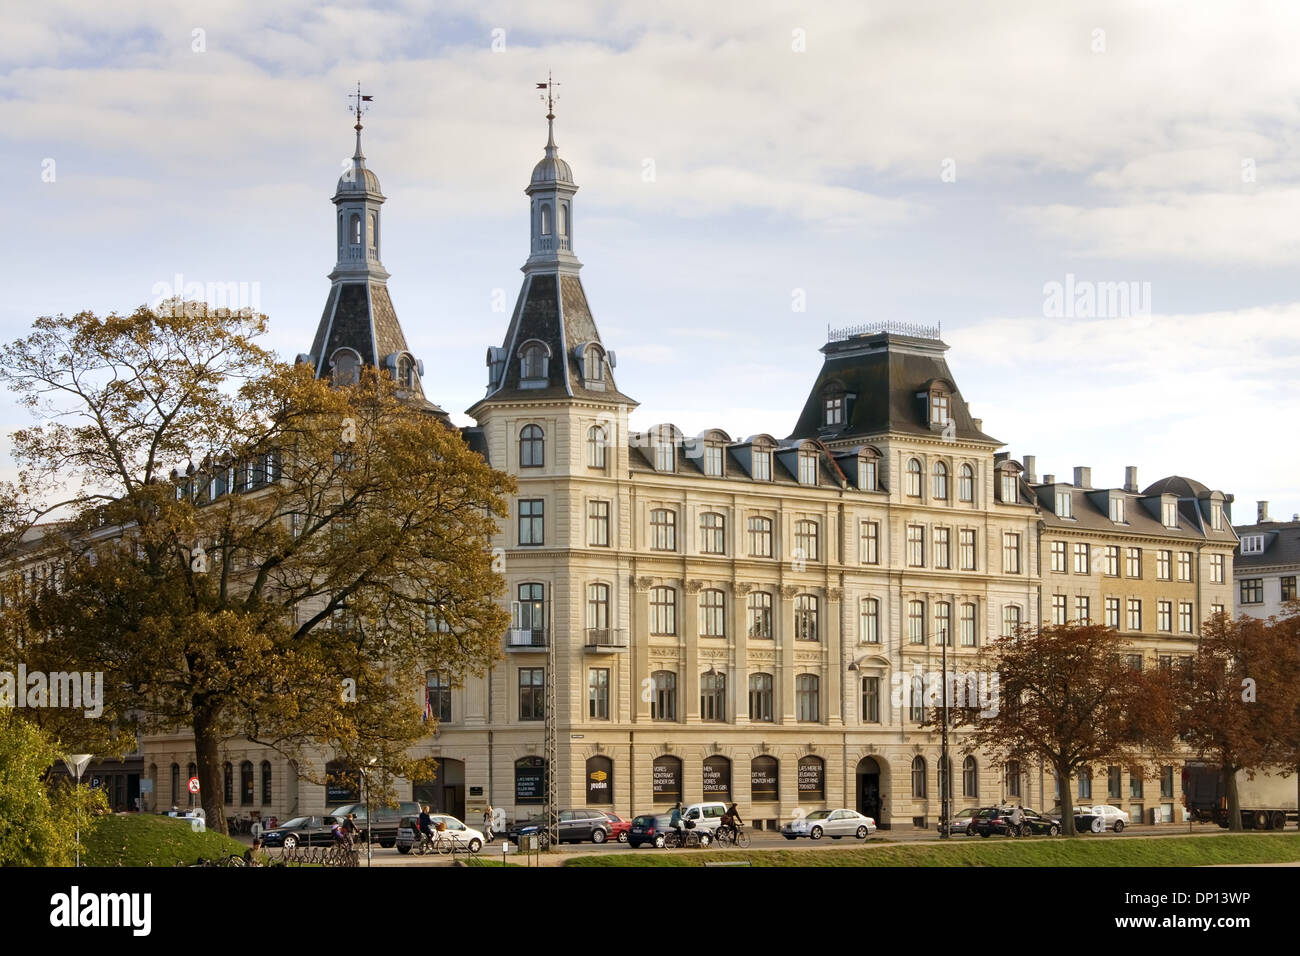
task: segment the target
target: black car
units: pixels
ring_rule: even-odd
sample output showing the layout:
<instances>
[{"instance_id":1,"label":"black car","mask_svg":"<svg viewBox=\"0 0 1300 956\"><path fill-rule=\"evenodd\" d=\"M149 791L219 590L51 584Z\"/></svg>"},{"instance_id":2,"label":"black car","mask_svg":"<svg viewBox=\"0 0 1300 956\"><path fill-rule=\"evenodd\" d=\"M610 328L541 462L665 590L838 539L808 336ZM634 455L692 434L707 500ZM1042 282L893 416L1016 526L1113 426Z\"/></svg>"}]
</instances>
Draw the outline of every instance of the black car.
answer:
<instances>
[{"instance_id":1,"label":"black car","mask_svg":"<svg viewBox=\"0 0 1300 956\"><path fill-rule=\"evenodd\" d=\"M559 817L559 839L561 843L590 841L596 844L603 844L609 837L611 826L609 820L602 811L585 809L560 810Z\"/></svg>"},{"instance_id":2,"label":"black car","mask_svg":"<svg viewBox=\"0 0 1300 956\"><path fill-rule=\"evenodd\" d=\"M354 822L357 828L357 838L362 842L366 841L369 832L374 842L383 847L393 847L396 843L398 827L402 816L413 815L418 816L420 809L419 805L412 801L404 801L393 807L374 807L374 818L367 823L367 809L364 803L341 806L329 812L329 816L342 820L348 814L355 814Z\"/></svg>"},{"instance_id":3,"label":"black car","mask_svg":"<svg viewBox=\"0 0 1300 956\"><path fill-rule=\"evenodd\" d=\"M1060 831L1060 819L1046 814L1041 814L1033 809L1022 809L1022 836L1024 832L1024 828L1028 826L1030 834L1046 834L1052 836L1058 835Z\"/></svg>"},{"instance_id":4,"label":"black car","mask_svg":"<svg viewBox=\"0 0 1300 956\"><path fill-rule=\"evenodd\" d=\"M292 849L298 846L315 846L333 844L332 828L334 821L333 817L306 816L294 818L274 828L263 831L261 838L264 847L282 847L286 849Z\"/></svg>"},{"instance_id":5,"label":"black car","mask_svg":"<svg viewBox=\"0 0 1300 956\"><path fill-rule=\"evenodd\" d=\"M523 836L538 835L540 849L546 849L549 845L549 836L547 832L547 819L545 815L538 815L523 820L515 821L508 826L505 834L506 838L517 846L522 846Z\"/></svg>"},{"instance_id":6,"label":"black car","mask_svg":"<svg viewBox=\"0 0 1300 956\"><path fill-rule=\"evenodd\" d=\"M977 810L973 816L970 825L970 832L986 838L994 834L1016 836L1020 835L1019 828L1013 829L1010 820L1010 813L1013 808L1007 807L988 807Z\"/></svg>"},{"instance_id":7,"label":"black car","mask_svg":"<svg viewBox=\"0 0 1300 956\"><path fill-rule=\"evenodd\" d=\"M663 848L666 835L674 829L670 826L671 814L659 814L635 816L631 827L628 831L628 843L632 848L637 848L644 844L648 844L656 848Z\"/></svg>"}]
</instances>

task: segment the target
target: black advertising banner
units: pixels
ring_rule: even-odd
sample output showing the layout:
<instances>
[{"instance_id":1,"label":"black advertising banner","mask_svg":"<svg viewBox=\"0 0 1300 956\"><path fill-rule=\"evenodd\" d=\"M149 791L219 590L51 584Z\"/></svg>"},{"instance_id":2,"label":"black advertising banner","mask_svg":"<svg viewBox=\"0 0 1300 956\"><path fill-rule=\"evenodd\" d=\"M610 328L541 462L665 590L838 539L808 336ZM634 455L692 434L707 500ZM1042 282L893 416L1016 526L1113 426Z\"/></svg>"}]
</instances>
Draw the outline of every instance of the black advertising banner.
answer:
<instances>
[{"instance_id":1,"label":"black advertising banner","mask_svg":"<svg viewBox=\"0 0 1300 956\"><path fill-rule=\"evenodd\" d=\"M587 804L592 805L607 805L613 803L613 772L612 759L605 757L598 756L588 759L586 763L587 781Z\"/></svg>"},{"instance_id":2,"label":"black advertising banner","mask_svg":"<svg viewBox=\"0 0 1300 956\"><path fill-rule=\"evenodd\" d=\"M544 803L546 785L545 760L540 757L524 757L515 763L515 799L517 803Z\"/></svg>"},{"instance_id":3,"label":"black advertising banner","mask_svg":"<svg viewBox=\"0 0 1300 956\"><path fill-rule=\"evenodd\" d=\"M798 791L801 799L807 799L824 800L824 762L819 757L807 756L799 760L797 773L798 779Z\"/></svg>"},{"instance_id":4,"label":"black advertising banner","mask_svg":"<svg viewBox=\"0 0 1300 956\"><path fill-rule=\"evenodd\" d=\"M703 795L706 799L713 798L729 799L731 782L731 764L727 757L720 756L712 756L704 759L703 770Z\"/></svg>"},{"instance_id":5,"label":"black advertising banner","mask_svg":"<svg viewBox=\"0 0 1300 956\"><path fill-rule=\"evenodd\" d=\"M751 763L751 798L753 802L775 802L779 796L778 771L778 762L775 758L768 756L761 756L753 759Z\"/></svg>"},{"instance_id":6,"label":"black advertising banner","mask_svg":"<svg viewBox=\"0 0 1300 956\"><path fill-rule=\"evenodd\" d=\"M652 791L655 802L670 803L681 799L681 760L670 756L661 756L654 759L652 770Z\"/></svg>"}]
</instances>

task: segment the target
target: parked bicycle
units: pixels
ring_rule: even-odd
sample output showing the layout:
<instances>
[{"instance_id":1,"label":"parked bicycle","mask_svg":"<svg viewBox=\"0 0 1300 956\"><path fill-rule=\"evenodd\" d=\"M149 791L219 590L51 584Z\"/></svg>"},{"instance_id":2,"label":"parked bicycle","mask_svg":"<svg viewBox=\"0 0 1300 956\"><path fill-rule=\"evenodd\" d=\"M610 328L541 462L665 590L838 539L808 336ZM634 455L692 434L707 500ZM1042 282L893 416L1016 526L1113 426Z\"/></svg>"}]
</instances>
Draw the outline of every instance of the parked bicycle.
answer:
<instances>
[{"instance_id":1,"label":"parked bicycle","mask_svg":"<svg viewBox=\"0 0 1300 956\"><path fill-rule=\"evenodd\" d=\"M713 835L713 840L719 847L728 846L735 846L741 848L749 848L751 841L749 835L742 824L736 824L734 832L726 827L720 827Z\"/></svg>"},{"instance_id":2,"label":"parked bicycle","mask_svg":"<svg viewBox=\"0 0 1300 956\"><path fill-rule=\"evenodd\" d=\"M679 837L677 830L669 830L665 837L665 847L676 848L683 846L690 847L706 847L713 841L713 836L708 829L700 828L686 828L683 832L683 836Z\"/></svg>"}]
</instances>

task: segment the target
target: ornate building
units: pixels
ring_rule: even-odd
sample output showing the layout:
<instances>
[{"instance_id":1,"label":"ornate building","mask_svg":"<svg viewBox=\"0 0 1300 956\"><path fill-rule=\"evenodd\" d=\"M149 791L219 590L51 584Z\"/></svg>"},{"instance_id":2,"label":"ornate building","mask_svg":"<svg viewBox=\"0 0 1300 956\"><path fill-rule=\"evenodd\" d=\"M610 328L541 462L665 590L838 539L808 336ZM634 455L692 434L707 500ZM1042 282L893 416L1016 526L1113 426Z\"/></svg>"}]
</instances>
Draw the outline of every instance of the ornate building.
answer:
<instances>
[{"instance_id":1,"label":"ornate building","mask_svg":"<svg viewBox=\"0 0 1300 956\"><path fill-rule=\"evenodd\" d=\"M714 428L692 437L668 423L634 433L627 422L637 402L621 392L582 285L574 244L577 185L569 164L559 157L549 116L548 140L528 184L530 238L521 291L501 346L487 349L487 392L467 410L478 425L463 431L471 446L518 479L518 494L494 544L502 550L512 615L501 659L483 679L429 673L426 704L438 728L421 749L441 761L438 780L409 783L411 797L464 817L489 803L516 818L540 809L550 768L560 807L603 807L624 815L701 799L735 800L746 818L774 826L800 811L849 805L892 825L934 826L944 777L937 731L923 726L926 700L909 692L940 670L941 655L984 693L972 659L993 636L1046 619L1115 619L1152 667L1192 650L1199 623L1218 607L1232 611L1230 497L1176 477L1139 491L1133 474L1123 489L1093 489L1085 468L1069 483L1036 479L1032 460L1013 462L972 414L948 367L937 330L886 323L831 335L821 370L789 436L734 437ZM379 183L364 163L358 132L356 156L337 187L339 260L309 359L321 373L346 380L364 363L384 367L423 399L420 363L410 355L388 295L379 254ZM251 803L264 813L316 813L344 800L295 778L292 768L231 742L230 775L242 766L230 812ZM1039 766L1001 765L956 750L948 778L957 808L1008 799L1042 807L1055 803L1053 785ZM160 806L185 799L173 790L191 756L181 737L146 742ZM548 690L554 695L555 751L548 761L545 727ZM1129 782L1133 798L1162 791L1164 780ZM252 793L255 765L273 781Z\"/></svg>"}]
</instances>

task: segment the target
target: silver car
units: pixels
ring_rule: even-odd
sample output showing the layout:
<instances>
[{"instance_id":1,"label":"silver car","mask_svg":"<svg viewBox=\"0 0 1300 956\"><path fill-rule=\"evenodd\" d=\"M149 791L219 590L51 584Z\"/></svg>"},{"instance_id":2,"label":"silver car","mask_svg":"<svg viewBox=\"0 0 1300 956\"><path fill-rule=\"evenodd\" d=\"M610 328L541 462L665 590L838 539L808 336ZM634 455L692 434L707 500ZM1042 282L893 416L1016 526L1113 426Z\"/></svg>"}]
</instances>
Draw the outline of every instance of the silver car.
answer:
<instances>
[{"instance_id":1,"label":"silver car","mask_svg":"<svg viewBox=\"0 0 1300 956\"><path fill-rule=\"evenodd\" d=\"M853 836L859 839L864 839L877 830L875 819L863 815L854 810L844 808L832 810L816 810L784 826L781 831L782 835L791 840L804 837L816 840L828 835L833 839L839 839L845 836Z\"/></svg>"},{"instance_id":2,"label":"silver car","mask_svg":"<svg viewBox=\"0 0 1300 956\"><path fill-rule=\"evenodd\" d=\"M947 826L948 835L973 835L969 827L979 809L976 808L967 808L957 812Z\"/></svg>"}]
</instances>

